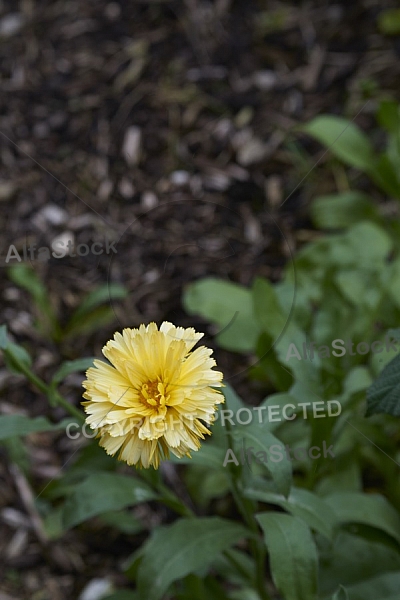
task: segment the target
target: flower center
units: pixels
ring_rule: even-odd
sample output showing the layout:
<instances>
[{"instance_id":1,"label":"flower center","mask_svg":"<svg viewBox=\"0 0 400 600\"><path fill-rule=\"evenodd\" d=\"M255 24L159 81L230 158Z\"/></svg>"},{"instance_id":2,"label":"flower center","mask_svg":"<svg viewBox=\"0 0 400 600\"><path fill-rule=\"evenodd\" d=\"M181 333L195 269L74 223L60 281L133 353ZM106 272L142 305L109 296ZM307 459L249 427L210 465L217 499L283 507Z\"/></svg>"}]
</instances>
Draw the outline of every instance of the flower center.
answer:
<instances>
[{"instance_id":1,"label":"flower center","mask_svg":"<svg viewBox=\"0 0 400 600\"><path fill-rule=\"evenodd\" d=\"M142 385L141 392L141 399L143 403L149 407L155 408L159 408L164 407L166 403L169 399L170 395L166 395L166 387L163 383L155 381L157 382L149 382Z\"/></svg>"}]
</instances>

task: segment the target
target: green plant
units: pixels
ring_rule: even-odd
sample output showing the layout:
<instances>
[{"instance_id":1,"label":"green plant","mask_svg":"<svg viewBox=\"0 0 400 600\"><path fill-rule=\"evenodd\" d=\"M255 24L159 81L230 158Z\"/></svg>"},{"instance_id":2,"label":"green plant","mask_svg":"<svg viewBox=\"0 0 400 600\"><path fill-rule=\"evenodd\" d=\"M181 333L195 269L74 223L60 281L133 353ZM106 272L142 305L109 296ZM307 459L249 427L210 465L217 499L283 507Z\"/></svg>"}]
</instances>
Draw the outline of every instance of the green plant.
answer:
<instances>
[{"instance_id":1,"label":"green plant","mask_svg":"<svg viewBox=\"0 0 400 600\"><path fill-rule=\"evenodd\" d=\"M300 417L304 403L335 400L341 404L341 414L335 418L318 419L307 406L307 417L262 426L258 442L267 446L269 433L284 444L319 445L323 439L335 447L335 460L305 461L294 467L293 483L283 478L283 464L271 478L281 489L273 492L265 481L246 481L244 494L256 501L279 506L298 520L292 522L287 516L268 512L258 520L265 527L266 539L284 543L278 532L293 544L293 549L283 545L280 551L269 548L273 579L285 598L346 598L384 598L387 581L391 593L399 582L400 514L394 507L400 505L397 458L399 451L398 425L394 416L378 414L365 419L366 392L373 381L395 355L395 360L387 367L389 376L398 370L398 358L392 341L400 316L398 285L400 257L393 239L380 225L362 220L342 233L326 235L304 247L286 269L281 282L273 284L262 278L257 278L250 289L213 278L200 280L188 286L182 299L188 313L199 315L218 326L217 342L225 349L249 354L249 376L261 380L270 391L261 406L292 404ZM302 571L296 539L311 547L305 553L305 564L312 565L315 550L319 556L319 596L308 591L300 594ZM374 341L384 341L383 352L365 355L349 349L341 356L333 355L332 341L351 339L355 349L362 342L371 346ZM393 380L386 377L384 383L376 382L374 400L390 390L385 405L394 406L395 390ZM379 473L379 493L368 483L373 473ZM311 361L310 350L304 357L303 350L312 340L317 348ZM292 578L297 579L292 592L282 586ZM304 532L304 521L316 534L311 538ZM253 446L257 436L253 425L251 431ZM388 562L377 560L377 556L387 556ZM237 426L240 439L247 435ZM312 581L314 576L308 571L307 580ZM336 590L340 584L347 589Z\"/></svg>"}]
</instances>

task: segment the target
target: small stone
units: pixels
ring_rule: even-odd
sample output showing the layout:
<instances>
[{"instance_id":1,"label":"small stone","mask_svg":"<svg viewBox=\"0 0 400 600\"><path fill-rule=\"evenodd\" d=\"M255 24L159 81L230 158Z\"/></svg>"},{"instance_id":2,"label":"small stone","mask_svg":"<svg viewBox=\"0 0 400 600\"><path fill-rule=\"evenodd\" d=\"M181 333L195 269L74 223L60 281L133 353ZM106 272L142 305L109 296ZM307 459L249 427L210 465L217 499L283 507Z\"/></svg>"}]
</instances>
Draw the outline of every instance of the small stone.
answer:
<instances>
[{"instance_id":1,"label":"small stone","mask_svg":"<svg viewBox=\"0 0 400 600\"><path fill-rule=\"evenodd\" d=\"M33 131L34 137L41 139L45 139L49 135L50 131L49 123L45 122L37 122L33 127Z\"/></svg>"},{"instance_id":2,"label":"small stone","mask_svg":"<svg viewBox=\"0 0 400 600\"><path fill-rule=\"evenodd\" d=\"M104 179L100 184L98 189L97 194L100 200L104 201L108 200L112 192L113 188L113 182L108 179Z\"/></svg>"},{"instance_id":3,"label":"small stone","mask_svg":"<svg viewBox=\"0 0 400 600\"><path fill-rule=\"evenodd\" d=\"M141 137L142 137L140 128L136 126L131 126L126 131L123 143L122 153L125 159L126 163L130 166L134 166L138 164L140 159L141 143Z\"/></svg>"},{"instance_id":4,"label":"small stone","mask_svg":"<svg viewBox=\"0 0 400 600\"><path fill-rule=\"evenodd\" d=\"M85 587L79 596L79 600L100 600L106 597L112 593L113 589L112 583L108 579L104 579L96 578L89 582Z\"/></svg>"},{"instance_id":5,"label":"small stone","mask_svg":"<svg viewBox=\"0 0 400 600\"><path fill-rule=\"evenodd\" d=\"M135 193L135 189L132 182L127 178L125 176L124 179L123 177L119 183L118 188L118 189L120 193L125 199L129 199L133 197Z\"/></svg>"},{"instance_id":6,"label":"small stone","mask_svg":"<svg viewBox=\"0 0 400 600\"><path fill-rule=\"evenodd\" d=\"M171 183L178 186L183 186L189 183L190 177L189 173L186 171L182 170L178 170L171 173L170 178Z\"/></svg>"},{"instance_id":7,"label":"small stone","mask_svg":"<svg viewBox=\"0 0 400 600\"><path fill-rule=\"evenodd\" d=\"M56 254L55 258L62 258L67 255L73 253L75 242L75 237L72 231L66 231L56 237L52 240L51 245L52 251Z\"/></svg>"},{"instance_id":8,"label":"small stone","mask_svg":"<svg viewBox=\"0 0 400 600\"><path fill-rule=\"evenodd\" d=\"M261 161L266 156L268 149L266 145L258 138L252 138L247 142L238 150L237 157L238 163L243 166L248 166L256 163Z\"/></svg>"},{"instance_id":9,"label":"small stone","mask_svg":"<svg viewBox=\"0 0 400 600\"><path fill-rule=\"evenodd\" d=\"M0 21L0 36L5 37L10 37L14 35L19 32L24 23L23 16L19 13L10 13L2 18Z\"/></svg>"},{"instance_id":10,"label":"small stone","mask_svg":"<svg viewBox=\"0 0 400 600\"><path fill-rule=\"evenodd\" d=\"M157 196L154 192L150 191L146 191L142 194L141 201L142 208L146 210L150 210L157 206L159 202Z\"/></svg>"},{"instance_id":11,"label":"small stone","mask_svg":"<svg viewBox=\"0 0 400 600\"><path fill-rule=\"evenodd\" d=\"M267 91L271 90L276 86L278 79L277 75L274 71L270 70L257 71L259 72L254 73L253 78L253 82L255 86L259 89L263 91Z\"/></svg>"},{"instance_id":12,"label":"small stone","mask_svg":"<svg viewBox=\"0 0 400 600\"><path fill-rule=\"evenodd\" d=\"M51 204L44 207L40 212L40 216L44 218L47 222L53 225L60 225L66 222L68 215L66 211L56 205Z\"/></svg>"},{"instance_id":13,"label":"small stone","mask_svg":"<svg viewBox=\"0 0 400 600\"><path fill-rule=\"evenodd\" d=\"M15 184L11 182L7 181L0 181L0 201L6 201L11 199L15 194L17 190L17 188Z\"/></svg>"},{"instance_id":14,"label":"small stone","mask_svg":"<svg viewBox=\"0 0 400 600\"><path fill-rule=\"evenodd\" d=\"M110 20L115 20L119 17L121 12L121 8L120 5L115 2L110 2L112 3L107 4L104 10L105 14L106 17Z\"/></svg>"},{"instance_id":15,"label":"small stone","mask_svg":"<svg viewBox=\"0 0 400 600\"><path fill-rule=\"evenodd\" d=\"M234 122L237 128L240 129L249 125L252 120L254 116L254 109L250 106L244 106L235 117Z\"/></svg>"}]
</instances>

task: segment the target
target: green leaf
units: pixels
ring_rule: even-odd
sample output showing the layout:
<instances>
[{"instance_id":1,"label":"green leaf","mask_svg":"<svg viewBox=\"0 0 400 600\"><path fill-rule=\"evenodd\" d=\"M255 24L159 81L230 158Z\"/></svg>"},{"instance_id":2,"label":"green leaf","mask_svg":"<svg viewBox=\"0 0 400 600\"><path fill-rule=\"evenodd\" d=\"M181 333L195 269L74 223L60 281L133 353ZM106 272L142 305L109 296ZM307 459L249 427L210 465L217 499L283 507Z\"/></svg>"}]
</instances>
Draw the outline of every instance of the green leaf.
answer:
<instances>
[{"instance_id":1,"label":"green leaf","mask_svg":"<svg viewBox=\"0 0 400 600\"><path fill-rule=\"evenodd\" d=\"M349 600L349 597L346 588L345 588L341 585L340 584L339 588L336 593L332 596L332 600Z\"/></svg>"},{"instance_id":2,"label":"green leaf","mask_svg":"<svg viewBox=\"0 0 400 600\"><path fill-rule=\"evenodd\" d=\"M332 547L327 541L324 547L320 542L320 562L319 591L324 600L331 600L331 596L337 589L339 583L346 587L349 593L351 586L360 582L364 582L368 579L389 571L400 571L400 553L380 543L372 542L349 533L344 530L339 530ZM382 598L379 593L375 595L374 600Z\"/></svg>"},{"instance_id":3,"label":"green leaf","mask_svg":"<svg viewBox=\"0 0 400 600\"><path fill-rule=\"evenodd\" d=\"M41 311L46 314L49 311L50 303L46 288L42 282L41 282L36 273L32 268L24 264L9 266L8 274L13 283L26 290L31 294L36 304Z\"/></svg>"},{"instance_id":4,"label":"green leaf","mask_svg":"<svg viewBox=\"0 0 400 600\"><path fill-rule=\"evenodd\" d=\"M392 573L385 573L373 578L369 578L365 581L348 588L349 600L398 600L399 596L400 582L400 572L394 572Z\"/></svg>"},{"instance_id":5,"label":"green leaf","mask_svg":"<svg viewBox=\"0 0 400 600\"><path fill-rule=\"evenodd\" d=\"M54 431L64 429L71 419L66 419L57 424L53 424L44 417L29 418L29 417L22 415L0 415L0 440L2 440L16 436L25 436L37 432Z\"/></svg>"},{"instance_id":6,"label":"green leaf","mask_svg":"<svg viewBox=\"0 0 400 600\"><path fill-rule=\"evenodd\" d=\"M217 446L208 442L203 443L200 449L191 453L191 458L186 456L179 458L172 454L171 453L169 461L178 464L198 465L206 467L210 469L219 469L223 470L223 464L225 456L225 452L223 448Z\"/></svg>"},{"instance_id":7,"label":"green leaf","mask_svg":"<svg viewBox=\"0 0 400 600\"><path fill-rule=\"evenodd\" d=\"M388 153L382 153L377 160L373 170L371 170L370 174L375 183L381 187L388 195L400 198L400 185L398 177L398 164L394 165L391 158Z\"/></svg>"},{"instance_id":8,"label":"green leaf","mask_svg":"<svg viewBox=\"0 0 400 600\"><path fill-rule=\"evenodd\" d=\"M87 333L107 324L115 318L115 315L112 306L100 306L106 303L109 304L114 300L120 300L126 298L128 294L127 289L121 285L112 283L102 285L97 288L88 295L72 315L65 329L64 335L68 336L72 336L82 332Z\"/></svg>"},{"instance_id":9,"label":"green leaf","mask_svg":"<svg viewBox=\"0 0 400 600\"><path fill-rule=\"evenodd\" d=\"M390 414L394 416L400 416L400 355L397 355L390 363L385 366L383 370L373 384L367 389L367 407L366 416L370 416L374 414L383 413Z\"/></svg>"},{"instance_id":10,"label":"green leaf","mask_svg":"<svg viewBox=\"0 0 400 600\"><path fill-rule=\"evenodd\" d=\"M239 451L245 444L245 440L251 444L250 449L246 443L245 450L254 449L253 453L256 457L257 452L263 452L267 458L267 462L263 462L263 465L270 474L276 491L286 496L289 494L292 483L292 466L291 462L286 455L283 443L278 440L273 434L264 428L255 424L252 426L238 426L233 430L232 434L237 443L236 447ZM272 450L273 446L277 450Z\"/></svg>"},{"instance_id":11,"label":"green leaf","mask_svg":"<svg viewBox=\"0 0 400 600\"><path fill-rule=\"evenodd\" d=\"M333 510L340 524L355 523L363 524L381 530L394 539L400 546L400 515L393 507L386 498L378 494L366 494L354 492L338 492L325 497L325 501Z\"/></svg>"},{"instance_id":12,"label":"green leaf","mask_svg":"<svg viewBox=\"0 0 400 600\"><path fill-rule=\"evenodd\" d=\"M400 131L400 106L397 101L393 100L382 100L380 103L377 115L377 119L380 125L390 133L398 135Z\"/></svg>"},{"instance_id":13,"label":"green leaf","mask_svg":"<svg viewBox=\"0 0 400 600\"><path fill-rule=\"evenodd\" d=\"M74 320L73 325L70 321L63 333L63 337L70 338L79 335L81 336L90 334L107 326L114 321L116 317L113 309L108 306L99 306L90 313L77 320Z\"/></svg>"},{"instance_id":14,"label":"green leaf","mask_svg":"<svg viewBox=\"0 0 400 600\"><path fill-rule=\"evenodd\" d=\"M69 374L81 371L85 371L89 368L93 366L94 357L89 357L85 358L79 359L64 362L56 372L53 377L51 382L54 387L61 383Z\"/></svg>"},{"instance_id":15,"label":"green leaf","mask_svg":"<svg viewBox=\"0 0 400 600\"><path fill-rule=\"evenodd\" d=\"M341 193L323 196L316 198L311 206L311 216L316 227L323 229L346 229L352 225L364 220L380 221L380 217L378 211L369 197L361 192L357 191L349 191Z\"/></svg>"},{"instance_id":16,"label":"green leaf","mask_svg":"<svg viewBox=\"0 0 400 600\"><path fill-rule=\"evenodd\" d=\"M368 171L374 168L374 151L367 135L362 132L355 123L344 118L333 115L322 115L315 118L307 124L301 127L301 131L305 132L316 139L328 148L331 153L348 165L359 169L363 171Z\"/></svg>"},{"instance_id":17,"label":"green leaf","mask_svg":"<svg viewBox=\"0 0 400 600\"><path fill-rule=\"evenodd\" d=\"M141 600L159 600L167 590L171 583L199 569L208 567L219 554L240 540L249 536L249 532L242 526L230 521L216 517L196 518L182 518L171 525L160 527L155 530L149 540L145 543L143 557L138 570L137 584Z\"/></svg>"},{"instance_id":18,"label":"green leaf","mask_svg":"<svg viewBox=\"0 0 400 600\"><path fill-rule=\"evenodd\" d=\"M8 275L13 282L20 287L26 290L31 294L34 301L48 327L50 330L51 335L58 335L59 331L59 326L56 317L52 308L51 301L45 286L31 267L24 264L10 266L8 270ZM38 324L43 330L43 324L42 320Z\"/></svg>"},{"instance_id":19,"label":"green leaf","mask_svg":"<svg viewBox=\"0 0 400 600\"><path fill-rule=\"evenodd\" d=\"M387 333L390 339L391 338L392 338L399 342L400 340L400 328L390 328Z\"/></svg>"},{"instance_id":20,"label":"green leaf","mask_svg":"<svg viewBox=\"0 0 400 600\"><path fill-rule=\"evenodd\" d=\"M272 578L278 590L286 600L317 600L317 581L318 561L317 550L308 526L300 519L288 514L272 513L260 513L255 516L263 530L265 542L269 552Z\"/></svg>"},{"instance_id":21,"label":"green leaf","mask_svg":"<svg viewBox=\"0 0 400 600\"><path fill-rule=\"evenodd\" d=\"M155 499L157 496L146 484L135 478L113 473L94 473L81 483L76 486L72 494L67 499L64 506L63 515L63 523L66 528L71 528L88 519L109 511L116 511L129 506Z\"/></svg>"},{"instance_id":22,"label":"green leaf","mask_svg":"<svg viewBox=\"0 0 400 600\"><path fill-rule=\"evenodd\" d=\"M217 325L219 330L217 337L218 344L222 347L231 350L241 352L248 352L253 350L260 330L253 314L251 291L237 284L211 277L202 279L191 284L187 287L183 296L183 306L190 315L199 315Z\"/></svg>"},{"instance_id":23,"label":"green leaf","mask_svg":"<svg viewBox=\"0 0 400 600\"><path fill-rule=\"evenodd\" d=\"M24 368L30 368L32 363L31 357L27 351L20 345L16 344L12 342L8 342L7 347L3 350L5 363L9 371L15 374L24 374Z\"/></svg>"},{"instance_id":24,"label":"green leaf","mask_svg":"<svg viewBox=\"0 0 400 600\"><path fill-rule=\"evenodd\" d=\"M62 520L62 506L58 506L58 507L52 510L45 515L43 519L43 525L46 535L49 539L54 540L59 539L65 532L63 527Z\"/></svg>"},{"instance_id":25,"label":"green leaf","mask_svg":"<svg viewBox=\"0 0 400 600\"><path fill-rule=\"evenodd\" d=\"M126 511L122 511L118 512L113 511L111 512L107 512L101 515L100 516L103 523L111 527L128 535L132 535L144 530L144 525L135 517L130 513Z\"/></svg>"},{"instance_id":26,"label":"green leaf","mask_svg":"<svg viewBox=\"0 0 400 600\"><path fill-rule=\"evenodd\" d=\"M376 279L376 273L373 271L368 271L360 269L351 269L347 270L342 270L337 272L334 279L344 297L352 304L357 307L363 306L367 310L371 311L376 309L382 297L383 291L379 286L374 286Z\"/></svg>"},{"instance_id":27,"label":"green leaf","mask_svg":"<svg viewBox=\"0 0 400 600\"><path fill-rule=\"evenodd\" d=\"M385 261L393 247L393 241L385 230L381 227L368 221L363 221L353 226L344 234L342 239L349 247L352 264L359 267L368 269L380 267L383 268Z\"/></svg>"},{"instance_id":28,"label":"green leaf","mask_svg":"<svg viewBox=\"0 0 400 600\"><path fill-rule=\"evenodd\" d=\"M7 330L7 326L5 325L1 325L0 328L0 349L3 350L7 347L9 342Z\"/></svg>"},{"instance_id":29,"label":"green leaf","mask_svg":"<svg viewBox=\"0 0 400 600\"><path fill-rule=\"evenodd\" d=\"M252 289L254 313L262 329L268 333L276 339L283 331L289 320L290 314L285 315L277 297L273 286L268 280L259 277L255 279ZM293 299L294 297L294 289L293 291Z\"/></svg>"},{"instance_id":30,"label":"green leaf","mask_svg":"<svg viewBox=\"0 0 400 600\"><path fill-rule=\"evenodd\" d=\"M321 498L312 492L299 488L292 488L287 499L282 495L272 493L262 488L266 486L254 485L244 490L246 497L264 502L270 504L278 505L294 516L300 518L307 523L310 528L320 533L330 540L332 539L336 520L335 514L330 506Z\"/></svg>"},{"instance_id":31,"label":"green leaf","mask_svg":"<svg viewBox=\"0 0 400 600\"><path fill-rule=\"evenodd\" d=\"M400 9L396 8L386 10L382 11L378 16L378 27L381 33L388 35L396 35L400 34Z\"/></svg>"}]
</instances>

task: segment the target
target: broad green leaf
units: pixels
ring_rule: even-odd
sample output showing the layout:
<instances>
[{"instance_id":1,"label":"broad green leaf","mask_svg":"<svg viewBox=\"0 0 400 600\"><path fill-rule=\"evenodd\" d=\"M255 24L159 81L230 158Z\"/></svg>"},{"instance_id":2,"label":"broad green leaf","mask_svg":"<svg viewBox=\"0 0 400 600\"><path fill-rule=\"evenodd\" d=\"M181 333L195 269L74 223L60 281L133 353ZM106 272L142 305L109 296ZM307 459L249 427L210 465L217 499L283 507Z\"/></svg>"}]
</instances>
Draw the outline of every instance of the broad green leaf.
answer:
<instances>
[{"instance_id":1,"label":"broad green leaf","mask_svg":"<svg viewBox=\"0 0 400 600\"><path fill-rule=\"evenodd\" d=\"M137 581L140 600L159 600L167 590L172 582L181 579L187 575L212 564L213 560L223 551L229 548L240 540L249 536L249 532L242 526L234 522L216 517L181 518L171 525L160 527L155 530L149 540L145 543L143 557L139 567Z\"/></svg>"},{"instance_id":2,"label":"broad green leaf","mask_svg":"<svg viewBox=\"0 0 400 600\"><path fill-rule=\"evenodd\" d=\"M257 457L257 452L263 452L262 456L268 458L262 464L271 476L275 488L278 493L288 496L292 483L292 467L291 462L286 455L283 443L278 440L273 434L266 429L255 424L252 426L238 426L232 431L235 442L235 455L239 461L238 455L241 450L247 456L247 452L251 451ZM251 469L252 456L247 463Z\"/></svg>"},{"instance_id":3,"label":"broad green leaf","mask_svg":"<svg viewBox=\"0 0 400 600\"><path fill-rule=\"evenodd\" d=\"M278 590L286 600L317 600L317 583L318 561L317 550L309 528L300 518L285 514L269 512L256 514L256 518L263 530L265 542L269 553L272 578Z\"/></svg>"},{"instance_id":4,"label":"broad green leaf","mask_svg":"<svg viewBox=\"0 0 400 600\"><path fill-rule=\"evenodd\" d=\"M253 350L260 330L253 314L251 292L243 286L224 280L211 277L202 279L191 284L187 288L183 296L183 304L186 311L192 315L199 315L218 326L217 341L221 347L240 352L248 352Z\"/></svg>"},{"instance_id":5,"label":"broad green leaf","mask_svg":"<svg viewBox=\"0 0 400 600\"><path fill-rule=\"evenodd\" d=\"M282 495L265 491L264 486L255 484L251 487L247 488L243 491L247 497L270 504L278 505L294 516L300 518L305 521L310 528L322 534L328 539L332 539L334 528L336 524L336 517L331 507L321 498L312 492L301 488L292 488L287 499Z\"/></svg>"},{"instance_id":6,"label":"broad green leaf","mask_svg":"<svg viewBox=\"0 0 400 600\"><path fill-rule=\"evenodd\" d=\"M379 221L380 217L378 212L370 197L363 193L358 191L348 191L346 192L318 197L311 206L311 214L314 224L321 229L346 229L354 224L364 220Z\"/></svg>"},{"instance_id":7,"label":"broad green leaf","mask_svg":"<svg viewBox=\"0 0 400 600\"><path fill-rule=\"evenodd\" d=\"M339 583L346 587L350 592L350 586L362 582L386 572L393 571L400 571L400 553L380 543L372 542L340 529L334 539L333 547L327 542L323 544L319 543L320 557L319 591L324 600L331 600L331 596L337 589ZM381 597L378 593L374 600Z\"/></svg>"},{"instance_id":8,"label":"broad green leaf","mask_svg":"<svg viewBox=\"0 0 400 600\"><path fill-rule=\"evenodd\" d=\"M369 371L366 367L362 366L355 366L345 377L343 383L343 392L341 397L341 401L346 400L354 394L363 391L371 384L372 380L371 375Z\"/></svg>"},{"instance_id":9,"label":"broad green leaf","mask_svg":"<svg viewBox=\"0 0 400 600\"><path fill-rule=\"evenodd\" d=\"M335 281L344 297L356 307L364 306L366 310L371 311L376 309L381 299L384 289L377 287L373 287L376 282L376 275L374 271L369 271L361 269L339 270L335 277Z\"/></svg>"},{"instance_id":10,"label":"broad green leaf","mask_svg":"<svg viewBox=\"0 0 400 600\"><path fill-rule=\"evenodd\" d=\"M253 284L252 291L254 313L262 329L267 332L276 339L282 333L284 328L288 322L290 314L285 315L272 285L269 281L263 278L256 278ZM294 298L294 289L293 296Z\"/></svg>"},{"instance_id":11,"label":"broad green leaf","mask_svg":"<svg viewBox=\"0 0 400 600\"><path fill-rule=\"evenodd\" d=\"M52 379L52 385L56 386L60 383L69 375L73 373L81 371L85 371L93 365L94 357L88 357L86 358L78 359L64 362L56 372Z\"/></svg>"},{"instance_id":12,"label":"broad green leaf","mask_svg":"<svg viewBox=\"0 0 400 600\"><path fill-rule=\"evenodd\" d=\"M247 584L253 579L255 567L255 562L253 557L249 555L246 551L232 548L217 556L213 562L213 569L226 580L236 585L241 584Z\"/></svg>"},{"instance_id":13,"label":"broad green leaf","mask_svg":"<svg viewBox=\"0 0 400 600\"><path fill-rule=\"evenodd\" d=\"M373 170L370 174L375 183L381 187L388 195L400 198L400 184L398 176L398 164L394 165L392 161L392 156L387 153L382 153L377 160Z\"/></svg>"},{"instance_id":14,"label":"broad green leaf","mask_svg":"<svg viewBox=\"0 0 400 600\"><path fill-rule=\"evenodd\" d=\"M254 589L255 588L245 587L246 588L241 588L232 592L229 596L230 600L260 600L260 596L259 595Z\"/></svg>"},{"instance_id":15,"label":"broad green leaf","mask_svg":"<svg viewBox=\"0 0 400 600\"><path fill-rule=\"evenodd\" d=\"M230 479L228 469L222 467L225 456L224 454L218 470L207 467L193 465L184 474L185 483L191 496L195 499L197 505L204 509L206 509L211 499L224 497L230 492L231 488ZM201 480L201 486L198 485Z\"/></svg>"},{"instance_id":16,"label":"broad green leaf","mask_svg":"<svg viewBox=\"0 0 400 600\"><path fill-rule=\"evenodd\" d=\"M374 168L374 151L367 135L361 131L355 123L344 118L333 115L322 115L315 118L307 124L301 127L301 130L313 137L328 148L330 152L346 164L357 168L363 171L368 171Z\"/></svg>"},{"instance_id":17,"label":"broad green leaf","mask_svg":"<svg viewBox=\"0 0 400 600\"><path fill-rule=\"evenodd\" d=\"M133 581L137 581L138 570L141 563L142 562L145 549L145 545L143 544L137 548L126 560L124 560L121 566L124 571L127 578Z\"/></svg>"},{"instance_id":18,"label":"broad green leaf","mask_svg":"<svg viewBox=\"0 0 400 600\"><path fill-rule=\"evenodd\" d=\"M400 416L400 355L397 355L390 363L385 366L383 370L373 384L367 389L367 409L366 416L370 416L374 414L381 413L390 414L394 416Z\"/></svg>"},{"instance_id":19,"label":"broad green leaf","mask_svg":"<svg viewBox=\"0 0 400 600\"><path fill-rule=\"evenodd\" d=\"M24 436L32 433L61 430L65 428L67 424L71 422L70 418L64 420L56 424L51 423L44 417L29 418L29 417L22 415L0 415L0 440L2 440L16 436Z\"/></svg>"},{"instance_id":20,"label":"broad green leaf","mask_svg":"<svg viewBox=\"0 0 400 600\"><path fill-rule=\"evenodd\" d=\"M341 584L337 592L332 596L332 600L349 600L349 597L346 588L344 588Z\"/></svg>"},{"instance_id":21,"label":"broad green leaf","mask_svg":"<svg viewBox=\"0 0 400 600\"><path fill-rule=\"evenodd\" d=\"M154 500L157 496L148 486L136 478L113 473L94 473L81 483L76 486L72 494L67 499L64 506L63 517L64 527L71 528L88 519L109 511L116 511L126 507L145 502L150 500Z\"/></svg>"},{"instance_id":22,"label":"broad green leaf","mask_svg":"<svg viewBox=\"0 0 400 600\"><path fill-rule=\"evenodd\" d=\"M381 227L373 223L367 221L363 221L353 226L343 235L342 240L344 244L349 246L351 261L353 265L368 269L372 267L384 266L384 262L388 256L393 246L393 241L385 230Z\"/></svg>"},{"instance_id":23,"label":"broad green leaf","mask_svg":"<svg viewBox=\"0 0 400 600\"><path fill-rule=\"evenodd\" d=\"M399 343L400 339L400 328L392 328L388 330L387 335L388 333L389 338L397 340Z\"/></svg>"},{"instance_id":24,"label":"broad green leaf","mask_svg":"<svg viewBox=\"0 0 400 600\"><path fill-rule=\"evenodd\" d=\"M388 501L386 498L378 494L365 494L353 492L338 492L325 497L326 502L333 510L338 520L341 524L350 523L358 523L379 529L395 539L398 544L400 544L400 515Z\"/></svg>"},{"instance_id":25,"label":"broad green leaf","mask_svg":"<svg viewBox=\"0 0 400 600\"><path fill-rule=\"evenodd\" d=\"M119 512L112 511L100 515L101 521L106 525L111 527L128 535L132 535L144 530L144 525L135 517L127 511L117 511Z\"/></svg>"},{"instance_id":26,"label":"broad green leaf","mask_svg":"<svg viewBox=\"0 0 400 600\"><path fill-rule=\"evenodd\" d=\"M348 588L348 592L349 600L398 600L400 587L400 572L394 572L392 573L385 573L373 578L369 578L365 581Z\"/></svg>"}]
</instances>

